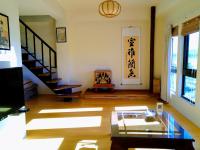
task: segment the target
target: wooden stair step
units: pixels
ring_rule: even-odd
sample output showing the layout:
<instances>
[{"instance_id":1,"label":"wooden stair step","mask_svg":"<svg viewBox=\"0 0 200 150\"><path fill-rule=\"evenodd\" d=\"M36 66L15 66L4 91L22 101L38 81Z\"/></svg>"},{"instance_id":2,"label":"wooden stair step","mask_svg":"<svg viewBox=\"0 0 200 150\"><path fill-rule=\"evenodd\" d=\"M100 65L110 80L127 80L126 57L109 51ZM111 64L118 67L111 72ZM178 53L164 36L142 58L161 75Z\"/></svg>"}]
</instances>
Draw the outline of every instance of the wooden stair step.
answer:
<instances>
[{"instance_id":1,"label":"wooden stair step","mask_svg":"<svg viewBox=\"0 0 200 150\"><path fill-rule=\"evenodd\" d=\"M37 66L29 68L33 70L35 69L39 69L44 68L45 69L49 67L50 66Z\"/></svg>"},{"instance_id":2,"label":"wooden stair step","mask_svg":"<svg viewBox=\"0 0 200 150\"><path fill-rule=\"evenodd\" d=\"M46 73L38 74L38 76L43 77L51 76L50 75L50 73L48 72ZM57 72L52 72L52 74L56 73Z\"/></svg>"},{"instance_id":3,"label":"wooden stair step","mask_svg":"<svg viewBox=\"0 0 200 150\"><path fill-rule=\"evenodd\" d=\"M30 54L34 55L35 54L31 52L27 53L29 52L22 52L22 55Z\"/></svg>"},{"instance_id":4,"label":"wooden stair step","mask_svg":"<svg viewBox=\"0 0 200 150\"><path fill-rule=\"evenodd\" d=\"M80 98L82 94L81 90L80 92L76 92L69 94L57 94L58 97L63 98Z\"/></svg>"},{"instance_id":5,"label":"wooden stair step","mask_svg":"<svg viewBox=\"0 0 200 150\"><path fill-rule=\"evenodd\" d=\"M22 53L22 60L28 60L29 58L29 57L28 53Z\"/></svg>"},{"instance_id":6,"label":"wooden stair step","mask_svg":"<svg viewBox=\"0 0 200 150\"><path fill-rule=\"evenodd\" d=\"M36 57L35 54L36 53L30 52L22 52L22 56L25 57L27 56ZM36 59L36 61L41 61L41 59ZM25 58L25 60L26 60L26 59Z\"/></svg>"},{"instance_id":7,"label":"wooden stair step","mask_svg":"<svg viewBox=\"0 0 200 150\"><path fill-rule=\"evenodd\" d=\"M30 67L31 70L43 69L45 67L41 66L38 66L34 67Z\"/></svg>"},{"instance_id":8,"label":"wooden stair step","mask_svg":"<svg viewBox=\"0 0 200 150\"><path fill-rule=\"evenodd\" d=\"M23 60L22 62L26 67L30 68L31 67L35 67L36 66L36 62L38 61L34 60Z\"/></svg>"},{"instance_id":9,"label":"wooden stair step","mask_svg":"<svg viewBox=\"0 0 200 150\"><path fill-rule=\"evenodd\" d=\"M54 89L52 90L57 91L67 89L73 88L77 88L83 86L81 85L60 85L58 86Z\"/></svg>"},{"instance_id":10,"label":"wooden stair step","mask_svg":"<svg viewBox=\"0 0 200 150\"><path fill-rule=\"evenodd\" d=\"M34 62L38 60L36 60L23 60L23 62Z\"/></svg>"},{"instance_id":11,"label":"wooden stair step","mask_svg":"<svg viewBox=\"0 0 200 150\"><path fill-rule=\"evenodd\" d=\"M25 46L21 46L21 48L26 50L29 49Z\"/></svg>"},{"instance_id":12,"label":"wooden stair step","mask_svg":"<svg viewBox=\"0 0 200 150\"><path fill-rule=\"evenodd\" d=\"M29 56L31 56L31 57L34 56L34 53L30 53L24 52L26 53L22 53L22 60L29 60ZM30 54L31 54L32 55L30 55Z\"/></svg>"},{"instance_id":13,"label":"wooden stair step","mask_svg":"<svg viewBox=\"0 0 200 150\"><path fill-rule=\"evenodd\" d=\"M40 61L41 60L37 60L36 59L32 60L24 60L21 62L25 63L28 63Z\"/></svg>"},{"instance_id":14,"label":"wooden stair step","mask_svg":"<svg viewBox=\"0 0 200 150\"><path fill-rule=\"evenodd\" d=\"M57 83L61 80L63 79L59 78L56 78L58 79L54 79L47 81L46 82L46 83L50 84L53 83L51 84L56 83Z\"/></svg>"}]
</instances>

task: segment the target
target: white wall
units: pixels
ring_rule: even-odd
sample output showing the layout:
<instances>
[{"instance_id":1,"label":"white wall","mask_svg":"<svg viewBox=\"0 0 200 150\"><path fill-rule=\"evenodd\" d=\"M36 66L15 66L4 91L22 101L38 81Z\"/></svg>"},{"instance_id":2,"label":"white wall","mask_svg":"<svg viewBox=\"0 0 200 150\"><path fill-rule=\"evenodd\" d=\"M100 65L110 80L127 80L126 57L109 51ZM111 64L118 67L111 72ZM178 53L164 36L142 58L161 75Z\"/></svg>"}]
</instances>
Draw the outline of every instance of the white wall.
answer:
<instances>
[{"instance_id":1,"label":"white wall","mask_svg":"<svg viewBox=\"0 0 200 150\"><path fill-rule=\"evenodd\" d=\"M122 12L119 16L112 19L105 18L99 15L97 7L100 3L97 1L87 1L88 5L73 1L66 1L58 0L60 4L53 0L43 0L38 0L34 1L28 0L19 0L20 8L20 15L41 15L48 14L52 16L56 19L56 26L59 27L63 26L67 27L67 43L57 43L58 77L61 77L63 83L78 83L82 84L84 89L92 87L93 81L94 70L105 67L111 69L113 73L113 82L116 86L116 88L123 89L149 89L149 51L150 7L150 2L145 4L142 2L135 3L131 1L129 6L125 1L119 1L123 8ZM122 55L121 36L122 28L127 26L138 26L141 30L141 75L142 85L131 85L121 86L122 66Z\"/></svg>"},{"instance_id":2,"label":"white wall","mask_svg":"<svg viewBox=\"0 0 200 150\"><path fill-rule=\"evenodd\" d=\"M133 19L129 21L118 21L106 19L103 21L98 21L94 20L90 21L85 21L69 22L68 27L68 40L69 48L70 70L70 82L75 83L79 82L83 85L83 89L90 88L93 86L94 78L94 71L98 69L110 69L112 72L112 81L115 85L117 89L148 89L149 85L149 24L149 20L135 20ZM142 85L121 85L122 81L122 27L135 26L141 29L141 80Z\"/></svg>"},{"instance_id":3,"label":"white wall","mask_svg":"<svg viewBox=\"0 0 200 150\"><path fill-rule=\"evenodd\" d=\"M16 0L19 5L19 12L20 16L25 15L31 16L32 15L49 15L53 17L54 18L58 19L62 19L62 17L64 14L63 10L59 4L58 5L57 0Z\"/></svg>"},{"instance_id":4,"label":"white wall","mask_svg":"<svg viewBox=\"0 0 200 150\"><path fill-rule=\"evenodd\" d=\"M121 89L149 89L149 43L150 31L149 33L150 25L150 5L134 5L129 6L126 2L120 1L121 5L122 3L123 10L120 15L114 18L110 19L100 16L96 7L99 2L95 1L91 1L89 6L88 10L83 2L84 7L80 7L80 4L74 1L61 1L61 5L66 12L61 20L60 17L57 21L57 26L67 26L67 43L57 43L58 67L58 76L64 79L64 82L71 83L78 83L83 85L82 89L84 90L93 86L94 78L94 71L97 69L108 69L112 70L113 76L112 82L116 85L116 88ZM122 27L135 26L141 28L141 81L142 85L121 85L122 67ZM134 10L132 7L130 6L134 6ZM89 7L92 5L94 7Z\"/></svg>"},{"instance_id":5,"label":"white wall","mask_svg":"<svg viewBox=\"0 0 200 150\"><path fill-rule=\"evenodd\" d=\"M164 12L160 13L160 16L158 16L157 24L159 24L161 29L161 24L163 29L157 30L156 37L156 52L161 54L161 56L162 58L167 57L162 55L167 54L165 51L167 50L166 47L167 43L166 42L166 31L170 25L179 25L180 28L182 24L182 23L196 16L200 15L200 1L193 0L187 1L189 0L181 0L176 3L176 5L175 5ZM194 105L191 104L186 101L182 98L180 96L181 85L178 85L177 92L173 94L168 93L166 88L164 84L162 84L162 92L166 95L168 94L170 103L172 105L180 112L198 126L200 127L200 122L199 118L200 112L200 82L200 64L198 59L198 68L197 83L196 88L197 86L196 97L196 104ZM178 74L177 76L178 80L181 80L181 76L182 69L181 71L182 62L181 64L182 57L181 55L178 56L179 63L178 61ZM161 64L162 67L164 63L164 62L160 59L156 59L156 63ZM181 54L183 50L181 45L180 45L179 52ZM165 6L163 5L159 7L159 11L160 10ZM180 40L179 44L183 44L182 43L181 40L181 36L180 35ZM164 70L160 69L160 73L162 74ZM163 47L162 52L160 53L159 50ZM200 58L200 51L199 53L199 60ZM182 30L180 29L179 33ZM163 36L163 38L159 37ZM161 78L164 77L163 75ZM162 79L165 80L167 79Z\"/></svg>"},{"instance_id":6,"label":"white wall","mask_svg":"<svg viewBox=\"0 0 200 150\"><path fill-rule=\"evenodd\" d=\"M0 5L0 13L7 15L9 18L10 34L11 50L9 51L4 51L0 50L0 67L13 67L22 66L21 55L21 50L20 37L19 22L19 18L18 5L15 0L1 0Z\"/></svg>"}]
</instances>

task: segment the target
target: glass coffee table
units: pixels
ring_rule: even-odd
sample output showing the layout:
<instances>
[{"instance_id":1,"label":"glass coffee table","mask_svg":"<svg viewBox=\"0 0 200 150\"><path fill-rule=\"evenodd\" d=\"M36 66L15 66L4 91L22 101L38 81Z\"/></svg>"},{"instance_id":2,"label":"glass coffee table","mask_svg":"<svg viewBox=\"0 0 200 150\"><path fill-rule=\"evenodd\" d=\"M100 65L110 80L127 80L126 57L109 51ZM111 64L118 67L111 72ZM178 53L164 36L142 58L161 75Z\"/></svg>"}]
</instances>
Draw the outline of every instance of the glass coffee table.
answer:
<instances>
[{"instance_id":1,"label":"glass coffee table","mask_svg":"<svg viewBox=\"0 0 200 150\"><path fill-rule=\"evenodd\" d=\"M177 123L173 116L166 112L162 112L159 116L155 111L151 110L138 110L136 111L118 111L112 112L111 123L111 138L112 142L111 146L111 150L126 150L129 148L163 148L167 149L186 150L194 150L193 143L195 141L189 133Z\"/></svg>"}]
</instances>

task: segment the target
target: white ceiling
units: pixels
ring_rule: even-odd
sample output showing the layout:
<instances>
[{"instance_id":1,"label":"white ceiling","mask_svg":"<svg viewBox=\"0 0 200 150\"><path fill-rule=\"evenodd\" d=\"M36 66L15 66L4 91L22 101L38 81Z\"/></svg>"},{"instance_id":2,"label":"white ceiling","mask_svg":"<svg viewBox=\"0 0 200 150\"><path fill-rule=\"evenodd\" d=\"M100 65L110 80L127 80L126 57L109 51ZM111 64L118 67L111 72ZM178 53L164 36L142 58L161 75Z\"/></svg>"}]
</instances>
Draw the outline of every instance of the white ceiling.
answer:
<instances>
[{"instance_id":1,"label":"white ceiling","mask_svg":"<svg viewBox=\"0 0 200 150\"><path fill-rule=\"evenodd\" d=\"M102 2L106 0L57 0L66 11L73 11L88 10L88 9L90 10L98 8L98 5ZM156 4L160 3L160 0L115 0L120 3L124 9L128 6L133 8L145 6L158 5Z\"/></svg>"},{"instance_id":2,"label":"white ceiling","mask_svg":"<svg viewBox=\"0 0 200 150\"><path fill-rule=\"evenodd\" d=\"M100 18L98 12L98 7L100 3L105 0L17 0L19 4L19 11L20 15L50 15L56 19L63 16L68 19L70 18L77 19L102 19L100 15ZM174 4L178 1L183 1L181 0L115 0L117 1L121 4L122 8L122 12L119 16L114 19L119 20L130 20L134 13L135 20L142 19L149 19L150 11L150 6L161 6L158 12L163 11L166 7L168 10L168 6L172 7L171 6L170 4Z\"/></svg>"},{"instance_id":3,"label":"white ceiling","mask_svg":"<svg viewBox=\"0 0 200 150\"><path fill-rule=\"evenodd\" d=\"M105 18L99 15L98 8L100 3L104 1L105 0L57 0L60 4L66 13L67 18L71 21L72 20L86 21L97 20L101 20L105 19ZM150 6L157 5L159 4L160 0L115 0L121 4L122 11L118 17L112 18L112 20L144 20L149 19ZM133 17L134 15L134 19Z\"/></svg>"},{"instance_id":4,"label":"white ceiling","mask_svg":"<svg viewBox=\"0 0 200 150\"><path fill-rule=\"evenodd\" d=\"M98 10L99 4L106 0L57 0L63 8L67 14L78 15L86 15L94 13L98 14ZM132 11L132 13L135 9L135 11L139 10L141 11L140 9L149 7L154 5L158 5L160 2L160 0L115 0L120 3L122 7L122 14L123 12Z\"/></svg>"},{"instance_id":5,"label":"white ceiling","mask_svg":"<svg viewBox=\"0 0 200 150\"><path fill-rule=\"evenodd\" d=\"M65 13L58 2L55 0L15 0L18 2L19 8L19 14L22 15L49 15L55 18L57 18L61 17Z\"/></svg>"}]
</instances>

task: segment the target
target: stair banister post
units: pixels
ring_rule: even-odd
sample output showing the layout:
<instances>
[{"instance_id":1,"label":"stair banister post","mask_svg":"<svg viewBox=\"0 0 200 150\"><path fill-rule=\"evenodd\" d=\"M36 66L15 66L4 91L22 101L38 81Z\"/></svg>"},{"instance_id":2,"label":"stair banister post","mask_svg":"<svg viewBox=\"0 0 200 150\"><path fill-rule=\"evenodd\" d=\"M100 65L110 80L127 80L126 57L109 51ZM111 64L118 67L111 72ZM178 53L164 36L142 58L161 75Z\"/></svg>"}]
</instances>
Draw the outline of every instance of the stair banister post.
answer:
<instances>
[{"instance_id":1,"label":"stair banister post","mask_svg":"<svg viewBox=\"0 0 200 150\"><path fill-rule=\"evenodd\" d=\"M27 32L27 28L25 26L25 35L26 45L27 51L28 49L28 41Z\"/></svg>"},{"instance_id":2,"label":"stair banister post","mask_svg":"<svg viewBox=\"0 0 200 150\"><path fill-rule=\"evenodd\" d=\"M52 67L51 60L52 62L51 57L51 49L49 49L49 59L50 71L50 77L51 75L52 71Z\"/></svg>"},{"instance_id":3,"label":"stair banister post","mask_svg":"<svg viewBox=\"0 0 200 150\"><path fill-rule=\"evenodd\" d=\"M54 56L55 64L55 68L57 68L57 56L55 52L54 51Z\"/></svg>"},{"instance_id":4,"label":"stair banister post","mask_svg":"<svg viewBox=\"0 0 200 150\"><path fill-rule=\"evenodd\" d=\"M44 65L44 55L43 46L43 42L41 40L41 45L42 57L42 62Z\"/></svg>"},{"instance_id":5,"label":"stair banister post","mask_svg":"<svg viewBox=\"0 0 200 150\"><path fill-rule=\"evenodd\" d=\"M35 35L33 33L33 42L34 54L36 58L36 50L35 39Z\"/></svg>"}]
</instances>

